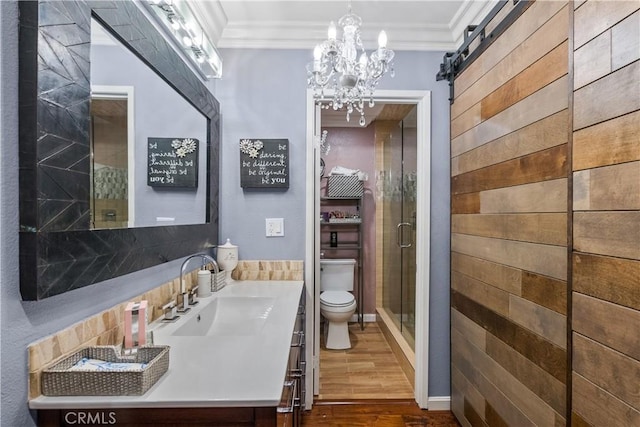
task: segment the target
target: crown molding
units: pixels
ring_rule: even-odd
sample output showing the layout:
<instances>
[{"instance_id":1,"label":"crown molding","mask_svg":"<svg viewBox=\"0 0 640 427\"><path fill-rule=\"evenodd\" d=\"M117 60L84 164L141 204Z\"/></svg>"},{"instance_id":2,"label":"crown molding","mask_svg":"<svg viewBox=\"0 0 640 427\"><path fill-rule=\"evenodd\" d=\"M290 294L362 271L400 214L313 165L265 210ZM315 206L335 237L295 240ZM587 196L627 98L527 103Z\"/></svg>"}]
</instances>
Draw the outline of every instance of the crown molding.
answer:
<instances>
[{"instance_id":1,"label":"crown molding","mask_svg":"<svg viewBox=\"0 0 640 427\"><path fill-rule=\"evenodd\" d=\"M299 49L310 49L320 42L326 39L327 25L314 22L302 21L294 22L289 21L285 22L230 22L223 31L223 36L217 44L217 48L250 48ZM384 29L389 36L389 49L397 50L441 51L446 50L454 50L456 45L448 25L443 25L427 27L423 25L389 25L370 23L369 27ZM377 47L378 31L370 31L362 30L363 43L366 49L373 49Z\"/></svg>"},{"instance_id":2,"label":"crown molding","mask_svg":"<svg viewBox=\"0 0 640 427\"><path fill-rule=\"evenodd\" d=\"M454 41L454 46L451 50L455 50L463 44L464 40L464 36L466 29L469 25L475 25L480 24L483 20L495 6L498 2L498 0L488 0L484 1L466 0L465 2L454 16L449 24L450 31L452 38Z\"/></svg>"},{"instance_id":3,"label":"crown molding","mask_svg":"<svg viewBox=\"0 0 640 427\"><path fill-rule=\"evenodd\" d=\"M309 49L326 38L327 24L314 21L234 21L230 22L219 0L190 1L189 4L211 40L217 48L300 49ZM389 36L389 48L398 51L406 50L417 51L454 51L462 44L467 26L480 23L493 7L497 4L499 0L465 0L449 23L438 25L401 24L391 25L385 23L367 22L367 28L384 29ZM368 31L363 28L362 37L365 48L369 50L377 46L377 31Z\"/></svg>"},{"instance_id":4,"label":"crown molding","mask_svg":"<svg viewBox=\"0 0 640 427\"><path fill-rule=\"evenodd\" d=\"M221 36L228 23L228 18L219 0L210 0L206 1L192 1L188 3L197 19L212 43L217 47Z\"/></svg>"}]
</instances>

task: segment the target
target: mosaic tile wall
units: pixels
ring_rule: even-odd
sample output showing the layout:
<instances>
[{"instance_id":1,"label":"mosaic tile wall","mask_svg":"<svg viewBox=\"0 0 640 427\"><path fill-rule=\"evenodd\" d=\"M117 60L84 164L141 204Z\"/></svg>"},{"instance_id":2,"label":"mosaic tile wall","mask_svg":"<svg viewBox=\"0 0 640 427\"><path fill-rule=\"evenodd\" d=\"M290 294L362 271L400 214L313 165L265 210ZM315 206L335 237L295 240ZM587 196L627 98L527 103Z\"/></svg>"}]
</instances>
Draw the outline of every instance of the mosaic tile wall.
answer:
<instances>
[{"instance_id":1,"label":"mosaic tile wall","mask_svg":"<svg viewBox=\"0 0 640 427\"><path fill-rule=\"evenodd\" d=\"M304 265L303 261L248 261L239 261L238 265L232 273L232 278L236 280L304 280Z\"/></svg>"}]
</instances>

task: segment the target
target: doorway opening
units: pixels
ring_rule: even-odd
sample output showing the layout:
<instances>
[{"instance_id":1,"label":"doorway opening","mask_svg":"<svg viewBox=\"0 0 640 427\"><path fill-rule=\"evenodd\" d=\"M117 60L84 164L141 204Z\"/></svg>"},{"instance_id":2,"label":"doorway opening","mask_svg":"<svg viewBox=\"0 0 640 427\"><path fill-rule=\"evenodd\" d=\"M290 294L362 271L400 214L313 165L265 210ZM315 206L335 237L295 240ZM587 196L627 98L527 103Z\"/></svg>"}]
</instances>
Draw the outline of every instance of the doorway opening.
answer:
<instances>
[{"instance_id":1,"label":"doorway opening","mask_svg":"<svg viewBox=\"0 0 640 427\"><path fill-rule=\"evenodd\" d=\"M363 286L353 286L360 306L354 320L365 320L361 323L351 323L351 335L360 348L352 351L368 353L368 340L379 340L383 333L403 363L413 388L410 392L420 407L427 408L429 253L430 150L430 93L425 91L379 91L374 99L379 110L374 114L367 113L368 126L352 128L333 122L337 116L332 112L325 117L324 112L314 105L312 97L308 95L307 216L306 281L308 285L307 307L313 308L313 316L308 316L307 331L313 331L313 341L308 347L308 360L313 360L306 373L313 387L307 390L306 409L311 407L314 395L319 396L321 380L321 342L323 338L319 303L320 297L320 258L326 256L319 217L330 213L321 210L320 200L326 193L321 178L320 160L324 159L325 175L334 167L364 169L358 162L370 156L372 168L365 172L368 176L362 200L362 211L358 213L363 226L361 268L355 279L364 281ZM355 133L358 129L372 141L369 153L353 151L358 138ZM406 277L403 286L394 289L393 283L397 282L396 272ZM405 310L394 315L398 300ZM334 351L333 358L342 359L342 353ZM394 217L397 207L401 207L399 219ZM366 361L358 366L366 371ZM331 212L340 218L344 212ZM391 256L400 255L400 262ZM390 395L385 398L407 397Z\"/></svg>"},{"instance_id":2,"label":"doorway opening","mask_svg":"<svg viewBox=\"0 0 640 427\"><path fill-rule=\"evenodd\" d=\"M133 227L135 218L134 181L135 164L134 153L134 88L130 86L92 86L90 111L91 121L90 143L91 157L90 178L92 183L90 199L91 227L95 229Z\"/></svg>"}]
</instances>

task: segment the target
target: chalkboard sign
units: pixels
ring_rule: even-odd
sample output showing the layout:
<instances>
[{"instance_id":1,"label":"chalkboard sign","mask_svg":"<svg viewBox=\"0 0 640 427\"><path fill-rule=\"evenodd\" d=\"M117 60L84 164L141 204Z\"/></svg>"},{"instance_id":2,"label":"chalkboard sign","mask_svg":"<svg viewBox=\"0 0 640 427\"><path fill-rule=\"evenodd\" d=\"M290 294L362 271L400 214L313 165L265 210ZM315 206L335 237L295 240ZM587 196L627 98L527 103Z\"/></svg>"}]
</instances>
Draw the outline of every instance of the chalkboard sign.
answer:
<instances>
[{"instance_id":1,"label":"chalkboard sign","mask_svg":"<svg viewBox=\"0 0 640 427\"><path fill-rule=\"evenodd\" d=\"M148 182L148 186L157 187L184 187L197 188L198 182L198 168L199 140L192 138L148 138Z\"/></svg>"},{"instance_id":2,"label":"chalkboard sign","mask_svg":"<svg viewBox=\"0 0 640 427\"><path fill-rule=\"evenodd\" d=\"M286 139L242 139L240 142L240 157L241 187L246 188L274 188L285 189L289 188L289 141Z\"/></svg>"}]
</instances>

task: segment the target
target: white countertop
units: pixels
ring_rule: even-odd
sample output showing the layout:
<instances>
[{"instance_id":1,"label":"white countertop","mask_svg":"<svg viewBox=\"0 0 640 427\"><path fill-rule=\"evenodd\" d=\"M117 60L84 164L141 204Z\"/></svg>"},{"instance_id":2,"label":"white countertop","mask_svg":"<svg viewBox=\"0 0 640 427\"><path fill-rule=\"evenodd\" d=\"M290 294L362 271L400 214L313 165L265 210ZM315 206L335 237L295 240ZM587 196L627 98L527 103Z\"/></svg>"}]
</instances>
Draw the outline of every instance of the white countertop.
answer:
<instances>
[{"instance_id":1,"label":"white countertop","mask_svg":"<svg viewBox=\"0 0 640 427\"><path fill-rule=\"evenodd\" d=\"M279 405L286 372L292 335L299 301L303 285L303 281L242 281L231 284L209 297L201 298L199 303L174 323L153 324L155 345L171 345L169 370L143 396L41 396L29 401L29 408L36 409L187 407L274 407ZM253 296L274 298L274 306L258 335L219 335L199 337L168 335L174 330L195 316L218 297Z\"/></svg>"}]
</instances>

